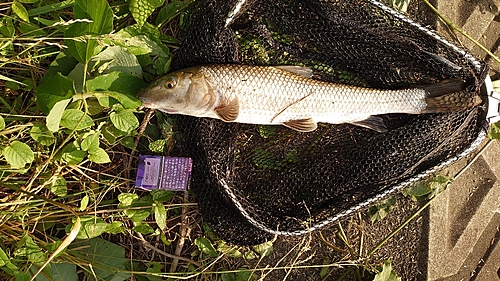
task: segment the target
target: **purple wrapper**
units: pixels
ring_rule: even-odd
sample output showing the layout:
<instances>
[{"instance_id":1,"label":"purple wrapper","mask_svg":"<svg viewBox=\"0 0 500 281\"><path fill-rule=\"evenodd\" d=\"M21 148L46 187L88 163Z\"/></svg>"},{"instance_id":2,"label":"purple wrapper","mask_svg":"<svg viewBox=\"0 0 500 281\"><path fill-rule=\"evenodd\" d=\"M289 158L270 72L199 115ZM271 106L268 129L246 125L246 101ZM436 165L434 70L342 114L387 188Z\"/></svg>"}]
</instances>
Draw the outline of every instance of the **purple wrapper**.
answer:
<instances>
[{"instance_id":1,"label":"purple wrapper","mask_svg":"<svg viewBox=\"0 0 500 281\"><path fill-rule=\"evenodd\" d=\"M136 179L136 187L142 188L147 190L160 189L179 191L184 191L188 189L189 181L191 176L192 166L192 159L189 158L179 157L153 156L145 155L141 155L139 158L139 162Z\"/></svg>"}]
</instances>

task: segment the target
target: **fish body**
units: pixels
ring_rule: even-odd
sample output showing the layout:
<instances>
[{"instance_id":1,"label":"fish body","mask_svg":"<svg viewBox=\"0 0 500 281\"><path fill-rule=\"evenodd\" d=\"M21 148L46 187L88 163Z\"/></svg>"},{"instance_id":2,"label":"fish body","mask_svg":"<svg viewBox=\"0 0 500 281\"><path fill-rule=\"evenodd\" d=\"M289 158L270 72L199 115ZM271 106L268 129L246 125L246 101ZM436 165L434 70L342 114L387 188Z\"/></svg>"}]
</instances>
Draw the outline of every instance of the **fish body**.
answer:
<instances>
[{"instance_id":1,"label":"fish body","mask_svg":"<svg viewBox=\"0 0 500 281\"><path fill-rule=\"evenodd\" d=\"M192 67L168 74L158 79L137 94L145 107L157 109L170 113L204 117L217 118L227 122L235 122L266 125L281 124L298 131L306 132L316 129L318 122L335 124L351 123L384 132L385 128L381 118L375 115L391 113L402 113L417 114L427 112L443 111L474 105L477 101L459 99L441 94L461 91L462 81L450 81L440 84L397 90L390 90L358 87L344 84L331 83L312 79L312 70L305 67L285 66L212 65Z\"/></svg>"}]
</instances>

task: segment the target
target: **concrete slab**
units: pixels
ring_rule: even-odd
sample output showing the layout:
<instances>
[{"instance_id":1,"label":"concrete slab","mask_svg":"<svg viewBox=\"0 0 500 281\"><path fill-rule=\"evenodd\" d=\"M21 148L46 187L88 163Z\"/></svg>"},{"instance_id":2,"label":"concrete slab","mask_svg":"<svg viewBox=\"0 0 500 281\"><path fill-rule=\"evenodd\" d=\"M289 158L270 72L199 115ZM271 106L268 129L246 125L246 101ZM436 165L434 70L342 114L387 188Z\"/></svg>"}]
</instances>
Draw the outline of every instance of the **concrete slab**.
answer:
<instances>
[{"instance_id":1,"label":"concrete slab","mask_svg":"<svg viewBox=\"0 0 500 281\"><path fill-rule=\"evenodd\" d=\"M491 248L491 241L497 235L500 224L500 184L498 180L500 176L500 166L498 162L498 155L500 155L500 145L499 141L493 141L492 145L482 153L482 156L477 159L468 170L459 177L431 206L429 217L430 223L429 227L428 280L469 280L479 272L481 268L477 266L488 261L488 271L497 271L500 265L500 256L492 257L496 253ZM450 168L452 170L464 165L463 161ZM479 279L477 280L500 280L500 279Z\"/></svg>"},{"instance_id":2,"label":"concrete slab","mask_svg":"<svg viewBox=\"0 0 500 281\"><path fill-rule=\"evenodd\" d=\"M427 280L468 280L489 281L500 280L500 170L500 142L494 141L481 155L431 206L429 213ZM500 41L499 0L482 0L460 1L437 0L436 6L441 13L498 56ZM479 57L486 58L491 68L490 75L499 74L500 64L489 59L485 52L468 39L461 35L456 35L462 44L474 54ZM454 175L471 161L471 157L467 157L443 171L450 176ZM439 33L453 35L449 33L449 28L440 22L437 26Z\"/></svg>"}]
</instances>

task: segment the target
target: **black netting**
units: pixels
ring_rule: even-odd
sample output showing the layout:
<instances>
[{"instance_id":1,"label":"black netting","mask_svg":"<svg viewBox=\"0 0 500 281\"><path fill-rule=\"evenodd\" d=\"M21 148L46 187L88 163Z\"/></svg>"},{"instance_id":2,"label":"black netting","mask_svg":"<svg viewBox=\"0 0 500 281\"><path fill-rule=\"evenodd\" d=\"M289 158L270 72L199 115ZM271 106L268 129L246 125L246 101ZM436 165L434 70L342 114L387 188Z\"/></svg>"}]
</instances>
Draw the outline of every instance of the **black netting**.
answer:
<instances>
[{"instance_id":1,"label":"black netting","mask_svg":"<svg viewBox=\"0 0 500 281\"><path fill-rule=\"evenodd\" d=\"M382 116L390 131L382 133L346 124L338 125L320 124L317 130L310 133L298 133L281 126L265 126L225 123L219 120L178 116L179 133L183 140L177 153L194 158L194 168L192 184L205 219L225 240L240 244L253 244L271 238L272 234L262 229L275 230L283 234L296 232L327 222L353 208L360 206L393 187L399 185L463 152L483 134L484 112L480 106L459 112L415 115L394 114ZM263 0L244 1L241 10L229 19L239 1L210 1L195 1L182 44L174 59L174 69L209 63L239 63L259 65L299 64L314 68L316 79L371 87L395 89L431 83L456 77L464 79L469 85L464 95L476 95L486 72L485 64L443 40L429 31L376 2L368 0L309 1Z\"/></svg>"}]
</instances>

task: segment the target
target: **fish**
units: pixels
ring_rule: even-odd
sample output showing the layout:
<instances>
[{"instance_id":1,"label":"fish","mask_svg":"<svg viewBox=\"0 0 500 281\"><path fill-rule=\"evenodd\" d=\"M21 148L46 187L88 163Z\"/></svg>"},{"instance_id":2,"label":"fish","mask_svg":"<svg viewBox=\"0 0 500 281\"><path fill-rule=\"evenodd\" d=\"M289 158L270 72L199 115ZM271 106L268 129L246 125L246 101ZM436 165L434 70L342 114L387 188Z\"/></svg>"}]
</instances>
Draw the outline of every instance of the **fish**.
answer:
<instances>
[{"instance_id":1,"label":"fish","mask_svg":"<svg viewBox=\"0 0 500 281\"><path fill-rule=\"evenodd\" d=\"M379 115L395 113L417 114L456 111L480 104L480 97L464 97L460 92L464 90L465 82L460 78L453 78L432 84L394 90L362 87L322 81L313 78L313 71L310 67L288 65L276 66L258 66L231 64L215 64L195 66L170 73L155 80L148 86L140 90L137 95L144 107L160 110L170 114L178 114L219 119L226 122L235 122L252 124L271 125L279 124L300 132L312 132L318 127L318 122L334 124L349 123L372 129L378 132L384 132L388 129Z\"/></svg>"}]
</instances>

